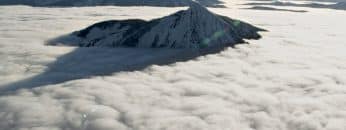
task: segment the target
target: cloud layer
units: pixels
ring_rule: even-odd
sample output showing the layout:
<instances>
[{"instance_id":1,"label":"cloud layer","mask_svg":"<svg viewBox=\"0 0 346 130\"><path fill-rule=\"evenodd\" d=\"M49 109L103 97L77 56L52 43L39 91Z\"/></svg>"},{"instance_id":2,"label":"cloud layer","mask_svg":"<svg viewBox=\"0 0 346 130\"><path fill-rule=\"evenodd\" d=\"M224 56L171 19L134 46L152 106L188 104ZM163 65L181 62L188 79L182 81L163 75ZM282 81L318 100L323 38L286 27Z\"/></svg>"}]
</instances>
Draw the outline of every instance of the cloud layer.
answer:
<instances>
[{"instance_id":1,"label":"cloud layer","mask_svg":"<svg viewBox=\"0 0 346 130\"><path fill-rule=\"evenodd\" d=\"M311 10L307 13L277 12L229 9L213 9L218 13L245 20L270 30L270 32L263 33L264 39L257 41L250 41L250 44L240 45L217 54L200 57L194 60L161 66L154 65L143 70L132 72L120 72L104 76L96 75L83 79L69 81L57 84L18 90L12 93L8 93L0 95L0 128L7 130L145 130L157 130L161 129L174 130L226 130L346 130L346 87L346 66L344 38L346 34L342 27L346 21L340 18L345 17L345 13L331 10ZM55 9L15 6L11 7L0 7L0 60L0 80L2 85L28 78L45 72L50 63L75 49L70 47L54 47L44 46L44 40L82 28L94 22L109 19L142 18L149 19L161 16L172 12L177 9L162 8L160 12L154 11L159 8L122 8L118 7ZM90 48L90 54L101 55L107 55L118 54L113 51L96 51ZM93 59L89 57L85 60L97 61L99 66L106 65L113 62L102 59ZM66 67L51 73L59 77L68 76L65 72ZM86 70L80 70L76 75L83 74ZM90 63L90 70L96 65ZM75 59L76 63L84 59ZM69 12L63 14L59 12Z\"/></svg>"}]
</instances>

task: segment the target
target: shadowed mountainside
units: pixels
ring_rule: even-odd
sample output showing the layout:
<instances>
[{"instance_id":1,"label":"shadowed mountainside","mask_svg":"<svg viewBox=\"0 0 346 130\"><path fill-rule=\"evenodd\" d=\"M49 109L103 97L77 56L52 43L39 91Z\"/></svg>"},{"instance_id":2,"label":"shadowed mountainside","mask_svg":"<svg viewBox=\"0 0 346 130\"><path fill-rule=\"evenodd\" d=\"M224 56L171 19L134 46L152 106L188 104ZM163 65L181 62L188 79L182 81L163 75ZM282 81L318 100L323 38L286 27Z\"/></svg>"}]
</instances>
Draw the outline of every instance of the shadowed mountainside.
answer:
<instances>
[{"instance_id":1,"label":"shadowed mountainside","mask_svg":"<svg viewBox=\"0 0 346 130\"><path fill-rule=\"evenodd\" d=\"M49 45L62 45L86 47L90 47L94 46L101 47L123 47L146 48L189 48L193 49L210 48L228 46L232 46L236 44L244 42L244 39L257 39L261 37L257 32L264 30L242 21L215 14L199 4L195 3L191 3L189 9L180 11L164 17L147 21L137 19L123 20L110 20L94 24L86 28L58 38L51 40L46 43Z\"/></svg>"}]
</instances>

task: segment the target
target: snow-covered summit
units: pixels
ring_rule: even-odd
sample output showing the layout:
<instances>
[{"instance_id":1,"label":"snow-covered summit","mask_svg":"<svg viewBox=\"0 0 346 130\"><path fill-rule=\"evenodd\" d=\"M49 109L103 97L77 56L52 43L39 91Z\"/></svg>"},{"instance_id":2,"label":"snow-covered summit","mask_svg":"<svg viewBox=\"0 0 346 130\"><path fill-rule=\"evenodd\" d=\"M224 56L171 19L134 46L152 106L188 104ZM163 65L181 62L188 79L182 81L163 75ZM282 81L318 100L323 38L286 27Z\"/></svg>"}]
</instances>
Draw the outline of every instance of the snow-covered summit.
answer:
<instances>
[{"instance_id":1,"label":"snow-covered summit","mask_svg":"<svg viewBox=\"0 0 346 130\"><path fill-rule=\"evenodd\" d=\"M119 47L119 46L126 47L155 48L194 48L217 47L232 46L238 43L242 43L244 38L251 39L256 39L261 37L257 32L262 30L249 24L222 16L217 15L211 12L204 7L197 3L191 1L189 9L177 12L171 15L161 18L149 21L137 20L128 20L120 21L114 20L97 23L80 31L75 32L71 34L74 40L66 42L66 39L57 39L61 41L54 41L53 44L60 43L85 47L96 46Z\"/></svg>"}]
</instances>

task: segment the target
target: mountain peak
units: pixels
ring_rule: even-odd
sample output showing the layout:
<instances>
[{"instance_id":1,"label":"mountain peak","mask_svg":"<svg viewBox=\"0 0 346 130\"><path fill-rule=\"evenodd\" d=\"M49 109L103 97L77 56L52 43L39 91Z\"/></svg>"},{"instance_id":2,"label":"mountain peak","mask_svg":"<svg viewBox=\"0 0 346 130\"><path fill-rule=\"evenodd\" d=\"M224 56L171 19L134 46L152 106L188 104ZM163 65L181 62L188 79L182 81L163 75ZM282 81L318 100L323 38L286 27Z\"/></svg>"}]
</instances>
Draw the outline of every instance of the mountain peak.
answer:
<instances>
[{"instance_id":1,"label":"mountain peak","mask_svg":"<svg viewBox=\"0 0 346 130\"><path fill-rule=\"evenodd\" d=\"M137 20L125 20L121 21L115 20L98 23L88 27L80 31L75 32L71 34L69 39L74 39L73 41L65 42L67 41L61 42L61 39L57 41L55 40L53 44L57 42L70 45L76 45L84 47L98 46L117 47L127 47L150 48L193 48L197 49L204 48L210 48L228 46L232 46L239 43L242 43L244 38L251 39L256 39L261 37L257 32L262 30L247 23L232 19L227 17L214 14L204 7L195 2L190 2L190 8L189 9L177 12L171 15L149 21Z\"/></svg>"},{"instance_id":2,"label":"mountain peak","mask_svg":"<svg viewBox=\"0 0 346 130\"><path fill-rule=\"evenodd\" d=\"M188 4L190 8L190 9L195 10L205 10L207 9L200 4L194 1L189 1Z\"/></svg>"},{"instance_id":3,"label":"mountain peak","mask_svg":"<svg viewBox=\"0 0 346 130\"><path fill-rule=\"evenodd\" d=\"M192 13L190 14L199 15L205 15L209 14L208 15L212 14L208 9L204 7L200 4L196 2L189 2L189 7L187 11L188 12Z\"/></svg>"}]
</instances>

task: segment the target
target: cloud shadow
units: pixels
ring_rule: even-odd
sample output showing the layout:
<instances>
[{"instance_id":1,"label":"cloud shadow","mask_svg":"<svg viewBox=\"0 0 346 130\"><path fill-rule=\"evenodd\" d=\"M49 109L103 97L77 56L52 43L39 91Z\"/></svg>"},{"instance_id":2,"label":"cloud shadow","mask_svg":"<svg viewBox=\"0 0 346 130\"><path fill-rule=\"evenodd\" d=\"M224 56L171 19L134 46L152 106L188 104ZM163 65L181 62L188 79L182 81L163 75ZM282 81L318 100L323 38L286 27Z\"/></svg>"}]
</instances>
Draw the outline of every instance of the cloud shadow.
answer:
<instances>
[{"instance_id":1,"label":"cloud shadow","mask_svg":"<svg viewBox=\"0 0 346 130\"><path fill-rule=\"evenodd\" d=\"M9 93L14 92L20 89L29 89L42 86L49 85L57 84L72 80L88 78L96 76L100 76L109 75L121 72L127 72L143 70L149 66L154 65L167 65L182 61L180 62L189 60L194 59L200 56L217 53L223 50L228 47L223 47L217 48L210 50L199 50L199 51L188 49L175 49L153 48L117 48L95 47L88 48L84 47L77 48L71 52L60 57L54 62L48 65L48 69L44 72L33 77L16 82L5 85L0 87L0 94L5 94Z\"/></svg>"}]
</instances>

